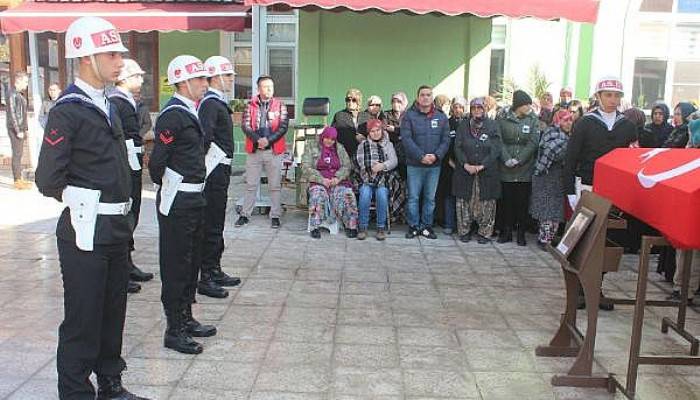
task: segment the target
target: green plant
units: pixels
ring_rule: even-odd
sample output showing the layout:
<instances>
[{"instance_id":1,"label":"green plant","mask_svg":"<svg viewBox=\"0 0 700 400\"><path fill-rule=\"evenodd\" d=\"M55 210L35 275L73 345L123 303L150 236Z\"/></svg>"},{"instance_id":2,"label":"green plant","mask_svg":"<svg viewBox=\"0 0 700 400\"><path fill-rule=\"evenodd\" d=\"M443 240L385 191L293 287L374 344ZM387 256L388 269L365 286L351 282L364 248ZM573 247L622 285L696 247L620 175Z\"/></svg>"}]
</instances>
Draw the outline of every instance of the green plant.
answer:
<instances>
[{"instance_id":1,"label":"green plant","mask_svg":"<svg viewBox=\"0 0 700 400\"><path fill-rule=\"evenodd\" d=\"M497 91L496 96L497 100L503 104L510 104L512 101L514 91L518 89L517 85L515 83L512 78L508 77L504 77L501 81L498 92Z\"/></svg>"},{"instance_id":2,"label":"green plant","mask_svg":"<svg viewBox=\"0 0 700 400\"><path fill-rule=\"evenodd\" d=\"M636 106L639 108L645 108L646 106L646 100L644 94L643 95L641 92L636 101Z\"/></svg>"},{"instance_id":3,"label":"green plant","mask_svg":"<svg viewBox=\"0 0 700 400\"><path fill-rule=\"evenodd\" d=\"M549 89L552 83L548 81L544 73L540 68L539 64L534 64L530 70L529 83L528 81L530 92L534 97L536 99L541 99L544 95Z\"/></svg>"},{"instance_id":4,"label":"green plant","mask_svg":"<svg viewBox=\"0 0 700 400\"><path fill-rule=\"evenodd\" d=\"M246 105L246 101L242 99L234 99L230 101L229 105L233 111L234 112L241 112L245 111Z\"/></svg>"}]
</instances>

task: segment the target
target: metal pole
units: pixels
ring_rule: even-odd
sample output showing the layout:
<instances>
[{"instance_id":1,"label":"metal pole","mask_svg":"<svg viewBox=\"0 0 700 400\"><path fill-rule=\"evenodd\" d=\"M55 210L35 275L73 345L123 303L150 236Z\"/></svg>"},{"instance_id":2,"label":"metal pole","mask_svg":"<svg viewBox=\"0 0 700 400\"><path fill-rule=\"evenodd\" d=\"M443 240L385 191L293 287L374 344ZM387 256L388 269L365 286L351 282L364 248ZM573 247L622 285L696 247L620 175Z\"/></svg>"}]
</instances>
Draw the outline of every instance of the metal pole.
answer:
<instances>
[{"instance_id":1,"label":"metal pole","mask_svg":"<svg viewBox=\"0 0 700 400\"><path fill-rule=\"evenodd\" d=\"M38 157L41 141L43 137L43 132L39 123L39 111L42 105L42 95L39 83L40 78L37 41L36 33L28 31L30 64L31 72L32 103L34 112L33 116L30 120L30 125L28 141L32 169L35 169L38 162Z\"/></svg>"}]
</instances>

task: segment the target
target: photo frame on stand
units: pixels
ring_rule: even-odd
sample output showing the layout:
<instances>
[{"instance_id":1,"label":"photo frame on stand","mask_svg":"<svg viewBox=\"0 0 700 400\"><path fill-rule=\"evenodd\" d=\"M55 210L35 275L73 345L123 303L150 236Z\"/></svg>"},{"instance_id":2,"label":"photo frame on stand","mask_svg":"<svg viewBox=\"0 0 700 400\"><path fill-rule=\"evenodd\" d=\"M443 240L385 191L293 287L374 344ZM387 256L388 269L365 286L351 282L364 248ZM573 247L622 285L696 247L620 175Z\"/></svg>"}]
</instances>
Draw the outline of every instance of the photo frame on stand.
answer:
<instances>
[{"instance_id":1,"label":"photo frame on stand","mask_svg":"<svg viewBox=\"0 0 700 400\"><path fill-rule=\"evenodd\" d=\"M555 248L565 258L569 256L580 240L595 217L595 213L591 210L585 207L581 207L574 215L562 238L559 243Z\"/></svg>"}]
</instances>

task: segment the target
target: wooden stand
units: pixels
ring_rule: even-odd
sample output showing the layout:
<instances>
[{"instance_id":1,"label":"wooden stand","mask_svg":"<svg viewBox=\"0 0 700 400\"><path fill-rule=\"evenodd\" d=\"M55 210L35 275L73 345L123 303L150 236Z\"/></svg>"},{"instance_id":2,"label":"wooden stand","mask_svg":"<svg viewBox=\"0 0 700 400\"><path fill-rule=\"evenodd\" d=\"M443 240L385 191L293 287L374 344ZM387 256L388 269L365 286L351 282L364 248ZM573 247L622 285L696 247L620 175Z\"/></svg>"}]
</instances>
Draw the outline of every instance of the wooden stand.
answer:
<instances>
[{"instance_id":1,"label":"wooden stand","mask_svg":"<svg viewBox=\"0 0 700 400\"><path fill-rule=\"evenodd\" d=\"M592 376L592 370L602 278L602 272L616 270L623 250L616 247L606 248L606 234L608 228L620 223L616 221L608 221L608 215L612 204L605 199L585 190L578 207L586 207L595 213L595 218L575 247L569 257L565 258L560 252L550 246L549 251L561 264L564 274L566 289L566 310L562 316L559 328L554 337L547 346L541 346L536 349L536 355L547 357L576 357L574 364L566 375L555 375L551 382L555 386L592 387L603 387L614 393L615 388L609 376ZM587 327L585 336L580 332L576 325L577 306L579 294L579 282L583 290L587 311Z\"/></svg>"}]
</instances>

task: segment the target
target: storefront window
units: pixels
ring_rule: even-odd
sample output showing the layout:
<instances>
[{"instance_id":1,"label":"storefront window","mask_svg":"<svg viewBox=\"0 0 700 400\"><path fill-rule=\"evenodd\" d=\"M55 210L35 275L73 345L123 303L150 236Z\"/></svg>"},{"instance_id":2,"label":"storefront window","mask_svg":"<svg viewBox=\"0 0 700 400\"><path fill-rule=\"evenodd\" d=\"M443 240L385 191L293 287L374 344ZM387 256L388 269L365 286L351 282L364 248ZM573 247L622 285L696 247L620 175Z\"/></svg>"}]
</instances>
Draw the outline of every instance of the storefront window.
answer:
<instances>
[{"instance_id":1,"label":"storefront window","mask_svg":"<svg viewBox=\"0 0 700 400\"><path fill-rule=\"evenodd\" d=\"M285 48L281 49L270 48L268 52L269 56L269 72L275 82L275 95L279 97L291 99L294 95L294 49Z\"/></svg>"},{"instance_id":2,"label":"storefront window","mask_svg":"<svg viewBox=\"0 0 700 400\"><path fill-rule=\"evenodd\" d=\"M153 33L135 34L134 46L136 60L145 72L144 77L144 81L141 92L141 100L147 105L157 105L158 87L157 73L158 69L157 60L157 34Z\"/></svg>"},{"instance_id":3,"label":"storefront window","mask_svg":"<svg viewBox=\"0 0 700 400\"><path fill-rule=\"evenodd\" d=\"M653 103L658 100L663 100L664 96L664 91L666 79L666 61L660 60L654 60L638 59L635 61L634 82L631 102L636 106L645 109L650 109Z\"/></svg>"},{"instance_id":4,"label":"storefront window","mask_svg":"<svg viewBox=\"0 0 700 400\"><path fill-rule=\"evenodd\" d=\"M700 13L700 1L696 0L678 0L678 12L683 13Z\"/></svg>"},{"instance_id":5,"label":"storefront window","mask_svg":"<svg viewBox=\"0 0 700 400\"><path fill-rule=\"evenodd\" d=\"M676 62L674 70L674 81L672 99L672 105L682 101L692 101L700 99L700 75L696 72L700 70L700 62L681 61L683 62Z\"/></svg>"},{"instance_id":6,"label":"storefront window","mask_svg":"<svg viewBox=\"0 0 700 400\"><path fill-rule=\"evenodd\" d=\"M253 94L252 71L252 46L235 46L233 52L233 61L236 74L234 85L234 98L239 99L249 99Z\"/></svg>"}]
</instances>

